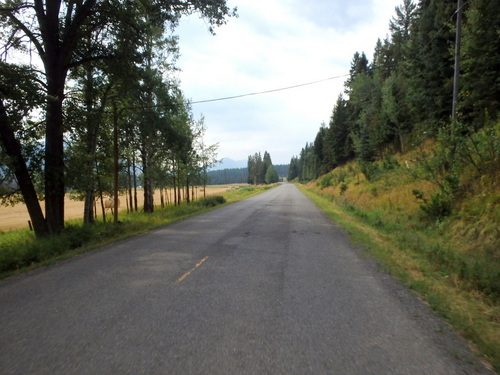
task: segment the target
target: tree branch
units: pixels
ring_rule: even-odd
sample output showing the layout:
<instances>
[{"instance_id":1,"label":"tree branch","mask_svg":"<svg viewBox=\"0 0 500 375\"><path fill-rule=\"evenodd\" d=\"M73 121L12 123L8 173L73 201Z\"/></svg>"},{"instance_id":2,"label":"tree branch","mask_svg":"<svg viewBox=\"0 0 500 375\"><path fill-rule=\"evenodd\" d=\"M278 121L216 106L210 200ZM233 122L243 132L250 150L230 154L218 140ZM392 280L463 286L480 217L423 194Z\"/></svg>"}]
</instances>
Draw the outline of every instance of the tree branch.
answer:
<instances>
[{"instance_id":1,"label":"tree branch","mask_svg":"<svg viewBox=\"0 0 500 375\"><path fill-rule=\"evenodd\" d=\"M18 11L22 9L30 8L34 8L32 4L27 3L14 7L8 8L0 7L0 12L13 12Z\"/></svg>"},{"instance_id":2,"label":"tree branch","mask_svg":"<svg viewBox=\"0 0 500 375\"><path fill-rule=\"evenodd\" d=\"M30 31L26 25L21 21L11 12L6 12L7 17L21 30L24 32L24 33L30 40L35 46L41 58L43 59L44 54L44 50L38 39L35 37L34 33Z\"/></svg>"},{"instance_id":3,"label":"tree branch","mask_svg":"<svg viewBox=\"0 0 500 375\"><path fill-rule=\"evenodd\" d=\"M70 69L84 64L89 62L116 58L116 55L100 55L96 56L92 56L83 58L70 63L64 66Z\"/></svg>"},{"instance_id":4,"label":"tree branch","mask_svg":"<svg viewBox=\"0 0 500 375\"><path fill-rule=\"evenodd\" d=\"M68 58L70 57L70 52L74 50L77 39L78 33L81 27L84 23L92 14L92 10L96 4L96 0L86 0L83 4L79 6L77 5L75 10L74 17L71 23L65 25L66 27L64 35L62 39L62 43L61 47L62 51L62 55Z\"/></svg>"}]
</instances>

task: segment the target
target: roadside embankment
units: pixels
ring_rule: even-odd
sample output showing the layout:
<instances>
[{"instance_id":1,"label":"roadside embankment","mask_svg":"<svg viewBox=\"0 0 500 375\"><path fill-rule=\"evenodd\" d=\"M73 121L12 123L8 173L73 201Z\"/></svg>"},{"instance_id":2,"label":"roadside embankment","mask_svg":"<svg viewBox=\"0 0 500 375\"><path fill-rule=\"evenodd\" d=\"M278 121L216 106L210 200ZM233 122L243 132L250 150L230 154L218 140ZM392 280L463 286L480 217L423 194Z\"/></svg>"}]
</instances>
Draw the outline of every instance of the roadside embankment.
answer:
<instances>
[{"instance_id":1,"label":"roadside embankment","mask_svg":"<svg viewBox=\"0 0 500 375\"><path fill-rule=\"evenodd\" d=\"M460 194L453 195L452 202L444 202L438 185L417 175L414 155L391 157L370 164L371 172L356 162L337 168L313 182L298 186L333 219L345 228L357 242L363 244L387 271L398 278L430 304L435 311L446 319L458 333L467 338L481 358L500 371L500 233L498 226L500 219L500 197L499 182L494 173L485 173L478 177L464 173L458 185Z\"/></svg>"}]
</instances>

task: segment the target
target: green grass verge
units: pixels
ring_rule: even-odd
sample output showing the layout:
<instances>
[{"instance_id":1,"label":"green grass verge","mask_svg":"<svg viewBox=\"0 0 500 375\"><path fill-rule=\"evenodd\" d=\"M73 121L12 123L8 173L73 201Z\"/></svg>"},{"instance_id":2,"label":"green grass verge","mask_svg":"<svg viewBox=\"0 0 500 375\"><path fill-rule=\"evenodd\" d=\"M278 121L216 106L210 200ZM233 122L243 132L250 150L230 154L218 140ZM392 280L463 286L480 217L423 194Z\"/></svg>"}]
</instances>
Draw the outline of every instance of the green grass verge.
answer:
<instances>
[{"instance_id":1,"label":"green grass verge","mask_svg":"<svg viewBox=\"0 0 500 375\"><path fill-rule=\"evenodd\" d=\"M444 317L457 332L468 340L479 358L492 366L495 371L500 372L500 307L497 296L479 290L481 282L491 285L498 282L498 279L487 280L491 275L495 275L498 269L487 270L487 264L471 262L470 268L479 267L476 271L471 270L467 271L457 269L457 264L466 264L460 259L454 259L453 251L448 251L440 241L424 230L411 230L379 214L376 210L361 210L341 197L336 197L326 194L321 194L318 190L297 185L322 210L333 220L341 225L350 235L355 242L362 244L383 267L386 271L394 276L424 299L440 315ZM476 280L481 273L484 280Z\"/></svg>"},{"instance_id":2,"label":"green grass verge","mask_svg":"<svg viewBox=\"0 0 500 375\"><path fill-rule=\"evenodd\" d=\"M157 207L153 213L149 214L137 212L127 214L120 211L120 223L104 223L99 221L91 225L83 225L82 220L71 220L66 223L64 231L60 234L46 238L36 238L33 233L26 229L0 232L0 279L63 260L119 240L146 232L151 230L212 209L251 197L269 189L274 186L243 186L238 189L218 196L209 196L191 203L184 203L178 206L168 206L163 209Z\"/></svg>"}]
</instances>

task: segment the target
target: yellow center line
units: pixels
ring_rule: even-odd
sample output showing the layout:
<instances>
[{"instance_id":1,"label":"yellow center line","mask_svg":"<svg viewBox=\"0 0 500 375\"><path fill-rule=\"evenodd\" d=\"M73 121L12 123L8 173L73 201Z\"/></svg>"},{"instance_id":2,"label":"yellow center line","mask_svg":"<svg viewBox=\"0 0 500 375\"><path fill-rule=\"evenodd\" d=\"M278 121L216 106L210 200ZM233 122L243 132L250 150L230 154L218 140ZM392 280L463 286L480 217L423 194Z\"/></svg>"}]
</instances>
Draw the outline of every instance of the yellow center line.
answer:
<instances>
[{"instance_id":1,"label":"yellow center line","mask_svg":"<svg viewBox=\"0 0 500 375\"><path fill-rule=\"evenodd\" d=\"M193 272L203 264L208 258L208 256L207 256L204 258L199 262L190 270L184 274L179 278L176 281L176 283L180 283L181 282L186 278Z\"/></svg>"}]
</instances>

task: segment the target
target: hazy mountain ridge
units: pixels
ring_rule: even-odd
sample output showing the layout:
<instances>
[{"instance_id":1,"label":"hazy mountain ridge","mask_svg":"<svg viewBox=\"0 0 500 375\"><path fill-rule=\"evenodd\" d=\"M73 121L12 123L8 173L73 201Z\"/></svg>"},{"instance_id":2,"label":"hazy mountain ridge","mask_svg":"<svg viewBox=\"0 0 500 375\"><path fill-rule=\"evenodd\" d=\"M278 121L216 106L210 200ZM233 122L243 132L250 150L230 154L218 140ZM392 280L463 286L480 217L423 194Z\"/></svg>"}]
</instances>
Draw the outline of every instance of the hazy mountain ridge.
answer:
<instances>
[{"instance_id":1,"label":"hazy mountain ridge","mask_svg":"<svg viewBox=\"0 0 500 375\"><path fill-rule=\"evenodd\" d=\"M232 169L247 168L248 164L248 160L234 160L226 157L222 159L220 163L218 163L209 169L209 171L214 171L228 169Z\"/></svg>"}]
</instances>

